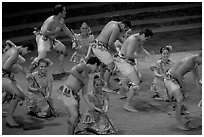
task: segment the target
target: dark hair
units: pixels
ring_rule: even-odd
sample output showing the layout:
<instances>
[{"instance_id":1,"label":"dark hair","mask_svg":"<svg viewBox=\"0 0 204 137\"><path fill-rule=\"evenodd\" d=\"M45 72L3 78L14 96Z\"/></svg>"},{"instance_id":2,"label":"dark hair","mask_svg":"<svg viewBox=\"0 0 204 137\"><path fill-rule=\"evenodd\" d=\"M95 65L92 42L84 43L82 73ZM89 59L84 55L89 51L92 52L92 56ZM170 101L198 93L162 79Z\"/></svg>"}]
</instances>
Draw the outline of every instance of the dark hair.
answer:
<instances>
[{"instance_id":1,"label":"dark hair","mask_svg":"<svg viewBox=\"0 0 204 137\"><path fill-rule=\"evenodd\" d=\"M97 75L95 75L93 79L98 79L100 77Z\"/></svg>"},{"instance_id":2,"label":"dark hair","mask_svg":"<svg viewBox=\"0 0 204 137\"><path fill-rule=\"evenodd\" d=\"M97 57L91 57L87 60L87 64L92 64L92 65L96 63L97 63L97 67L98 66L102 63L101 62Z\"/></svg>"},{"instance_id":3,"label":"dark hair","mask_svg":"<svg viewBox=\"0 0 204 137\"><path fill-rule=\"evenodd\" d=\"M82 21L84 22L81 22L80 27L84 24L87 24L85 25L89 26L87 22L86 21Z\"/></svg>"},{"instance_id":4,"label":"dark hair","mask_svg":"<svg viewBox=\"0 0 204 137\"><path fill-rule=\"evenodd\" d=\"M153 33L151 29L145 28L146 29L142 29L139 33L139 34L143 34L144 32L145 36L146 37L150 37L148 36L152 37L153 35Z\"/></svg>"},{"instance_id":5,"label":"dark hair","mask_svg":"<svg viewBox=\"0 0 204 137\"><path fill-rule=\"evenodd\" d=\"M161 55L164 50L168 50L169 53L172 49L168 46L170 46L168 43L167 45L160 48L160 53Z\"/></svg>"},{"instance_id":6,"label":"dark hair","mask_svg":"<svg viewBox=\"0 0 204 137\"><path fill-rule=\"evenodd\" d=\"M161 47L160 49L160 53L161 55L163 51L166 50L170 51L170 49L165 46L163 47Z\"/></svg>"},{"instance_id":7,"label":"dark hair","mask_svg":"<svg viewBox=\"0 0 204 137\"><path fill-rule=\"evenodd\" d=\"M60 4L59 4L55 6L54 9L53 13L54 15L58 15L59 13L63 13L62 12L64 9L63 10L64 6Z\"/></svg>"},{"instance_id":8,"label":"dark hair","mask_svg":"<svg viewBox=\"0 0 204 137\"><path fill-rule=\"evenodd\" d=\"M47 61L42 58L42 60L41 58L38 62L38 66L39 66L41 62L47 63L46 64L47 67L49 64Z\"/></svg>"},{"instance_id":9,"label":"dark hair","mask_svg":"<svg viewBox=\"0 0 204 137\"><path fill-rule=\"evenodd\" d=\"M121 21L125 26L131 28L132 27L131 22L130 20L126 19L125 19Z\"/></svg>"},{"instance_id":10,"label":"dark hair","mask_svg":"<svg viewBox=\"0 0 204 137\"><path fill-rule=\"evenodd\" d=\"M102 79L99 79L101 78L97 75L95 75L93 79L95 79L93 81L93 85L95 85L96 81L99 80L102 84L103 87L105 84Z\"/></svg>"}]
</instances>

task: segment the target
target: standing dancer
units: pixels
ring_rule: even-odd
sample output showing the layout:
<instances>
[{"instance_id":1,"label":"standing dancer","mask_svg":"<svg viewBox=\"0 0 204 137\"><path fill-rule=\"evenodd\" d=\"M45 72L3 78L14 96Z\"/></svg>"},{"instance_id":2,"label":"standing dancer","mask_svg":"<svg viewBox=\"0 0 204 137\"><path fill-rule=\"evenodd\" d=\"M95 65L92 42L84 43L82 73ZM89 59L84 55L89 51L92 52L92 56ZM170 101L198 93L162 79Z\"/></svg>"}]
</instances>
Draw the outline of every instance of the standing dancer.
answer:
<instances>
[{"instance_id":1,"label":"standing dancer","mask_svg":"<svg viewBox=\"0 0 204 137\"><path fill-rule=\"evenodd\" d=\"M29 72L32 73L33 71L37 66L37 62L41 59L46 57L48 52L53 48L59 53L58 60L58 68L59 74L64 74L65 72L64 67L63 69L63 64L66 53L66 49L65 45L58 40L56 40L56 37L61 34L59 33L62 31L72 39L73 42L74 40L74 38L71 32L67 27L64 21L64 19L66 15L66 10L65 6L60 5L56 5L54 8L54 12L53 15L46 19L42 26L40 31L39 32L35 32L37 45L38 53L38 55L31 64L31 66Z\"/></svg>"},{"instance_id":2,"label":"standing dancer","mask_svg":"<svg viewBox=\"0 0 204 137\"><path fill-rule=\"evenodd\" d=\"M160 48L160 50L161 58L154 63L150 68L154 73L154 78L151 89L152 89L154 93L155 91L155 95L152 97L156 100L160 100L167 101L169 100L168 96L164 82L164 79L166 75L166 72L172 67L173 63L169 58L170 54L171 50L172 52L172 47L169 45L166 46Z\"/></svg>"},{"instance_id":3,"label":"standing dancer","mask_svg":"<svg viewBox=\"0 0 204 137\"><path fill-rule=\"evenodd\" d=\"M73 135L80 119L79 107L79 103L80 99L79 94L80 90L82 90L82 96L87 104L90 106L89 104L90 104L87 97L85 96L87 93L87 88L89 79L89 75L97 70L101 63L99 59L96 57L92 57L87 60L86 65L85 63L81 63L72 68L73 69L69 72L70 74L64 84L64 85L61 86L58 91L60 95L59 94L59 99L62 101L66 108L66 109L68 112L69 113L67 122L68 126L68 134Z\"/></svg>"},{"instance_id":4,"label":"standing dancer","mask_svg":"<svg viewBox=\"0 0 204 137\"><path fill-rule=\"evenodd\" d=\"M85 57L87 54L90 44L95 38L93 34L90 34L91 32L90 28L86 22L83 22L81 25L80 29L81 33L77 34L74 34L74 35L76 39L77 43L75 42L73 42L72 48L76 50L73 54L70 60L71 61L77 64L78 64L82 61L83 61Z\"/></svg>"},{"instance_id":5,"label":"standing dancer","mask_svg":"<svg viewBox=\"0 0 204 137\"><path fill-rule=\"evenodd\" d=\"M117 50L116 49L114 43L117 39L123 42L123 40L120 34L126 32L130 27L131 29L131 22L128 20L124 20L122 21L112 21L108 22L102 30L98 37L95 39L93 43L91 43L91 50L95 56L99 58L103 64L104 63L106 65L107 73L107 77L105 77L106 86L105 90L106 89L107 91L110 90L110 84L109 82L110 76L114 68L114 64L113 55L116 54ZM88 52L86 58L89 58L91 52Z\"/></svg>"},{"instance_id":6,"label":"standing dancer","mask_svg":"<svg viewBox=\"0 0 204 137\"><path fill-rule=\"evenodd\" d=\"M2 56L2 90L6 92L7 93L12 95L12 98L10 102L9 109L7 115L6 121L8 126L13 127L17 127L21 126L17 123L16 122L13 117L17 104L20 101L18 100L23 100L25 99L25 95L22 92L18 85L16 79L15 81L14 75L18 73L20 71L24 72L25 71L21 69L23 68L18 64L19 56L20 55L24 55L28 53L28 47L17 46L13 46L6 51L5 52Z\"/></svg>"},{"instance_id":7,"label":"standing dancer","mask_svg":"<svg viewBox=\"0 0 204 137\"><path fill-rule=\"evenodd\" d=\"M125 76L132 82L132 85L130 86L128 96L125 105L122 107L126 110L132 112L137 112L137 110L133 107L130 104L131 101L136 91L137 92L139 90L140 76L139 78L138 73L135 67L135 59L138 58L137 54L134 53L138 51L144 51L147 55L151 57L151 56L143 47L143 43L149 39L153 36L153 32L149 29L145 29L136 34L134 34L127 38L125 42L124 42L120 51L117 58L116 57L115 63L119 71Z\"/></svg>"},{"instance_id":8,"label":"standing dancer","mask_svg":"<svg viewBox=\"0 0 204 137\"><path fill-rule=\"evenodd\" d=\"M164 77L164 82L167 89L170 97L174 97L176 100L176 119L178 122L178 126L176 127L182 130L189 130L189 128L187 126L185 121L182 116L182 112L184 105L184 97L187 91L186 85L184 81L184 77L188 72L192 72L194 77L194 80L198 86L199 84L199 79L200 81L198 74L198 65L201 65L202 63L202 52L199 53L190 57L187 57L176 62L174 66L173 65L167 73L165 79Z\"/></svg>"},{"instance_id":9,"label":"standing dancer","mask_svg":"<svg viewBox=\"0 0 204 137\"><path fill-rule=\"evenodd\" d=\"M53 107L51 97L52 90L52 86L53 78L51 74L47 71L47 67L52 65L53 64L49 59L45 58L38 60L38 71L34 72L27 77L28 85L28 90L31 94L33 102L32 103L30 109L31 114L32 114L35 116L45 118L53 116L53 111L52 113Z\"/></svg>"}]
</instances>

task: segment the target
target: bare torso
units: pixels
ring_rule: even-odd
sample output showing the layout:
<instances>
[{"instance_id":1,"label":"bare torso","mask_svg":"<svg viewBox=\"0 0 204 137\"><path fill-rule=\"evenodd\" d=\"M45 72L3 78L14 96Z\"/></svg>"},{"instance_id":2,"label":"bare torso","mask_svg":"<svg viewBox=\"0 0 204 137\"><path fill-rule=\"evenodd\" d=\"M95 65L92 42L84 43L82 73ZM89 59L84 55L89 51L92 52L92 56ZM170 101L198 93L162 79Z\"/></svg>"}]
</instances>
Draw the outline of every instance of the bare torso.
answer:
<instances>
[{"instance_id":1,"label":"bare torso","mask_svg":"<svg viewBox=\"0 0 204 137\"><path fill-rule=\"evenodd\" d=\"M18 49L15 47L10 48L7 52L5 52L2 56L2 68L7 71L12 71L12 69L13 65L17 63L19 55Z\"/></svg>"},{"instance_id":2,"label":"bare torso","mask_svg":"<svg viewBox=\"0 0 204 137\"><path fill-rule=\"evenodd\" d=\"M134 52L136 52L140 50L140 43L137 38L137 35L132 35L128 38L127 39L123 44L121 49L121 53L128 59L134 59Z\"/></svg>"},{"instance_id":3,"label":"bare torso","mask_svg":"<svg viewBox=\"0 0 204 137\"><path fill-rule=\"evenodd\" d=\"M65 83L65 85L66 85L70 88L76 92L74 93L78 93L83 87L84 86L80 79L77 78L71 74L70 74ZM88 78L89 76L87 72L88 71L89 71L87 67L87 69L85 68L81 73L80 71L80 76L81 74L83 78L84 77ZM74 67L73 69L75 69Z\"/></svg>"},{"instance_id":4,"label":"bare torso","mask_svg":"<svg viewBox=\"0 0 204 137\"><path fill-rule=\"evenodd\" d=\"M118 29L118 32L120 30L118 26L119 22L113 21L112 21L107 24L105 26L98 37L97 38L99 41L106 45L109 43L109 38L110 40L111 35L115 29ZM115 38L114 39L116 40L113 40L113 44L117 39L117 35L120 33L116 34L115 33Z\"/></svg>"},{"instance_id":5,"label":"bare torso","mask_svg":"<svg viewBox=\"0 0 204 137\"><path fill-rule=\"evenodd\" d=\"M41 28L41 32L43 35L45 31L53 31L58 30L59 32L57 34L49 36L50 38L54 39L59 35L62 28L62 24L64 20L65 19L58 19L54 16L50 16L50 17L46 19L46 20L43 24Z\"/></svg>"}]
</instances>

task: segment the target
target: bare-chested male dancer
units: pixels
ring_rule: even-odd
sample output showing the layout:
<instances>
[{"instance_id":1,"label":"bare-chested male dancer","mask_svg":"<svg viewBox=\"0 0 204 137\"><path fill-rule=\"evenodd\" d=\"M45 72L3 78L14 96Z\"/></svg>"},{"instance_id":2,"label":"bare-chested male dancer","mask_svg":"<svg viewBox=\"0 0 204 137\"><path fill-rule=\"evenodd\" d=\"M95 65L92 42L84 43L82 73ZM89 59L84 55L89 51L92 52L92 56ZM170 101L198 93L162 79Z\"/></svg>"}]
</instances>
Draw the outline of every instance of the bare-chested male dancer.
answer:
<instances>
[{"instance_id":1,"label":"bare-chested male dancer","mask_svg":"<svg viewBox=\"0 0 204 137\"><path fill-rule=\"evenodd\" d=\"M19 127L19 126L18 122L17 124L13 117L17 104L20 99L25 99L25 97L17 85L17 83L15 79L14 78L14 74L16 74L20 71L23 72L22 67L18 64L19 59L19 55L24 55L28 53L27 49L28 49L27 47L17 46L18 47L13 46L6 51L5 52L2 56L2 91L4 91L8 94L12 94L12 98L10 102L9 109L7 115L6 121L8 126L13 127Z\"/></svg>"},{"instance_id":2,"label":"bare-chested male dancer","mask_svg":"<svg viewBox=\"0 0 204 137\"><path fill-rule=\"evenodd\" d=\"M189 57L182 59L175 63L175 65L171 67L166 76L164 80L165 85L168 91L170 97L174 97L176 100L176 118L178 122L178 128L182 130L189 130L189 129L186 124L185 120L182 119L182 114L181 116L183 104L184 99L184 95L187 89L184 81L184 77L188 72L192 72L194 77L194 79L197 85L199 85L200 79L198 73L198 65L201 65L202 63L202 52L201 52L197 54L190 57Z\"/></svg>"},{"instance_id":3,"label":"bare-chested male dancer","mask_svg":"<svg viewBox=\"0 0 204 137\"><path fill-rule=\"evenodd\" d=\"M142 51L146 54L150 56L151 56L143 47L143 43L149 39L153 36L153 32L149 29L143 29L143 30L136 34L133 34L127 38L125 42L124 42L120 51L117 58L116 59L115 63L119 71L125 76L133 83L129 89L129 91L127 99L125 105L122 107L128 111L133 112L137 112L137 110L129 104L134 95L139 89L140 78L139 78L137 70L135 68L135 59L136 59L141 56L137 56L137 54L134 54L138 52L138 51Z\"/></svg>"},{"instance_id":4,"label":"bare-chested male dancer","mask_svg":"<svg viewBox=\"0 0 204 137\"><path fill-rule=\"evenodd\" d=\"M73 134L74 134L75 129L79 121L79 99L80 101L79 93L82 89L82 96L87 104L90 106L91 106L90 102L88 101L87 94L87 87L89 79L89 75L92 73L96 72L101 63L99 59L96 57L90 57L87 61L86 63L82 63L75 66L71 69L70 74L64 84L58 90L60 94L59 98L63 103L65 105L67 112L68 110L69 116L67 121L68 125L68 134L72 135Z\"/></svg>"},{"instance_id":5,"label":"bare-chested male dancer","mask_svg":"<svg viewBox=\"0 0 204 137\"><path fill-rule=\"evenodd\" d=\"M107 77L105 77L105 81L107 85L107 90L111 89L110 88L109 80L110 78L111 72L113 71L114 65L113 55L117 53L114 43L116 40L120 40L123 44L123 40L120 34L126 32L130 27L131 29L131 22L128 20L124 20L122 21L112 21L108 22L102 30L98 37L95 39L93 43L91 43L91 48L94 55L99 58L101 62L105 64L107 67ZM86 53L88 54L86 58L87 58L91 55L89 55L90 52Z\"/></svg>"},{"instance_id":6,"label":"bare-chested male dancer","mask_svg":"<svg viewBox=\"0 0 204 137\"><path fill-rule=\"evenodd\" d=\"M37 62L41 59L46 57L48 52L53 48L59 53L58 62L58 68L59 74L63 74L65 71L63 67L63 63L66 52L66 48L65 45L58 40L56 40L56 37L61 34L59 33L62 31L67 35L73 40L74 40L74 38L71 32L67 27L64 21L64 19L66 15L66 10L65 6L60 5L56 5L54 8L54 12L53 15L46 19L42 26L40 31L35 33L36 35L36 39L38 50L38 55L31 64L31 67L29 71L31 73L37 67L36 62Z\"/></svg>"}]
</instances>

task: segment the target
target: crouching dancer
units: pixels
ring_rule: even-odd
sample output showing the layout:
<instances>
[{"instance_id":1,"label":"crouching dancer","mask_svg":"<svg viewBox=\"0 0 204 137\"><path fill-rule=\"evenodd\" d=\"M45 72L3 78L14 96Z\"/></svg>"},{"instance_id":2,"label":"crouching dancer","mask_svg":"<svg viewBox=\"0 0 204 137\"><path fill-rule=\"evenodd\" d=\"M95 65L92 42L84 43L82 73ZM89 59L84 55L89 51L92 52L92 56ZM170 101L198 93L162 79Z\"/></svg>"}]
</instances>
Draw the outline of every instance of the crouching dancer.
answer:
<instances>
[{"instance_id":1,"label":"crouching dancer","mask_svg":"<svg viewBox=\"0 0 204 137\"><path fill-rule=\"evenodd\" d=\"M61 86L58 91L60 95L59 94L59 99L63 102L69 114L67 124L68 122L68 134L74 134L76 128L78 124L80 116L79 113L79 103L80 99L79 94L79 92L82 88L82 95L86 103L90 106L89 104L90 104L86 95L87 93L87 86L89 79L89 74L93 73L97 70L101 63L99 59L96 57L92 57L88 59L86 64L84 63L79 64L72 68L70 72L70 74L64 84L64 85Z\"/></svg>"},{"instance_id":2,"label":"crouching dancer","mask_svg":"<svg viewBox=\"0 0 204 137\"><path fill-rule=\"evenodd\" d=\"M36 35L37 49L38 55L33 61L31 64L29 71L31 74L37 66L37 62L41 59L47 57L47 53L53 49L59 53L58 56L58 73L61 74L65 74L65 71L63 66L64 64L64 60L66 53L66 48L64 44L58 40L56 39L60 34L62 32L68 36L73 40L74 40L74 38L71 32L67 27L65 23L64 19L66 15L66 7L60 4L54 7L53 15L52 15L45 20L40 30L39 31L35 31L34 34Z\"/></svg>"},{"instance_id":3,"label":"crouching dancer","mask_svg":"<svg viewBox=\"0 0 204 137\"><path fill-rule=\"evenodd\" d=\"M19 65L19 55L24 55L28 53L28 48L26 47L18 46L14 46L5 51L5 52L2 56L2 91L6 92L8 94L12 95L12 98L10 102L9 109L7 115L6 121L8 126L11 127L17 127L21 126L17 123L16 122L13 117L17 104L19 100L23 100L25 99L25 95L21 92L21 90L18 85L16 80L14 79L14 75L18 73L19 71L24 72L23 68Z\"/></svg>"},{"instance_id":4,"label":"crouching dancer","mask_svg":"<svg viewBox=\"0 0 204 137\"><path fill-rule=\"evenodd\" d=\"M192 57L185 58L175 63L175 65L171 67L169 71L168 71L164 80L165 85L168 91L170 98L173 97L176 99L176 118L178 122L178 128L182 130L189 130L189 128L187 126L185 121L182 116L183 104L184 100L184 96L186 92L186 86L184 82L184 76L189 72L193 72L196 84L198 85L199 81L199 79L197 67L199 65L202 63L202 52L201 52L196 55L190 56Z\"/></svg>"},{"instance_id":5,"label":"crouching dancer","mask_svg":"<svg viewBox=\"0 0 204 137\"><path fill-rule=\"evenodd\" d=\"M133 83L129 89L127 100L124 106L123 106L125 110L132 112L137 112L137 110L133 107L130 104L131 101L135 93L135 92L139 90L140 77L138 72L135 68L136 62L135 64L135 59L138 58L137 54L134 53L136 53L141 50L141 51L145 51L146 55L148 52L143 48L142 44L146 41L153 36L153 32L149 29L145 29L136 34L134 34L127 38L125 42L124 42L120 51L116 59L115 58L115 63L118 69L122 74L123 75L128 78L128 80L132 82ZM151 56L150 54L147 55Z\"/></svg>"}]
</instances>

